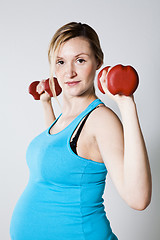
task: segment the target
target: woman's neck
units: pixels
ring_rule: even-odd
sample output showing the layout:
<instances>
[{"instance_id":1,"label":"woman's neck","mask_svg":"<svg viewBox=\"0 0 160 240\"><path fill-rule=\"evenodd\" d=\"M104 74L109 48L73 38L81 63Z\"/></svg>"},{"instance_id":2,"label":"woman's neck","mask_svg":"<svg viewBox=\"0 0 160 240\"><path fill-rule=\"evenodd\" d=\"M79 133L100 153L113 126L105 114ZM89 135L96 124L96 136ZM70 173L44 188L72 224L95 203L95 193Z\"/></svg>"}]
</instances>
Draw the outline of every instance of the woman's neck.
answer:
<instances>
[{"instance_id":1,"label":"woman's neck","mask_svg":"<svg viewBox=\"0 0 160 240\"><path fill-rule=\"evenodd\" d=\"M99 98L94 94L92 95L91 95L80 97L81 96L77 97L77 96L75 97L67 98L64 96L63 95L63 100L62 113L64 117L67 116L74 116L78 115L83 111L85 110L88 105L96 99Z\"/></svg>"}]
</instances>

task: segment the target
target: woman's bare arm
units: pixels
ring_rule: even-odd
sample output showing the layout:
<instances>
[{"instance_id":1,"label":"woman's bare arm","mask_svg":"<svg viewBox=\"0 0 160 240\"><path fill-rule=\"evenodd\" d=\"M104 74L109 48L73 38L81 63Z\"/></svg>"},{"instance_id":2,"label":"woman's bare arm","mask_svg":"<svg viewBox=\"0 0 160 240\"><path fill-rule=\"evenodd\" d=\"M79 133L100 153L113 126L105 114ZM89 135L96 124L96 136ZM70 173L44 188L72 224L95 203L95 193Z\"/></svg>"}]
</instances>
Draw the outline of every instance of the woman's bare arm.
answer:
<instances>
[{"instance_id":1,"label":"woman's bare arm","mask_svg":"<svg viewBox=\"0 0 160 240\"><path fill-rule=\"evenodd\" d=\"M53 122L56 119L52 105L51 98L48 93L44 91L44 85L41 83L45 80L42 80L37 86L37 92L42 95L40 95L40 99L42 103L44 116L45 124L46 128L48 128Z\"/></svg>"},{"instance_id":2,"label":"woman's bare arm","mask_svg":"<svg viewBox=\"0 0 160 240\"><path fill-rule=\"evenodd\" d=\"M95 126L94 131L98 146L103 160L110 176L118 191L120 195L130 207L138 210L142 210L146 208L150 202L151 198L151 175L149 162L144 140L141 130L137 114L136 107L134 102L125 102L125 106L121 107L120 111L121 111L123 125L117 116L113 111L108 109L107 107L99 109L98 115L94 117L94 121L93 125Z\"/></svg>"},{"instance_id":3,"label":"woman's bare arm","mask_svg":"<svg viewBox=\"0 0 160 240\"><path fill-rule=\"evenodd\" d=\"M51 100L47 101L42 101L43 111L44 115L45 123L46 128L48 128L53 122L56 118L54 113L52 105Z\"/></svg>"},{"instance_id":4,"label":"woman's bare arm","mask_svg":"<svg viewBox=\"0 0 160 240\"><path fill-rule=\"evenodd\" d=\"M151 173L148 156L146 147L139 121L138 116L136 105L133 99L131 97L124 101L119 104L119 108L121 113L123 126L124 136L124 176L125 190L127 193L126 197L131 206L135 206L134 205L143 210L150 203L151 199L151 189L152 185L151 180Z\"/></svg>"}]
</instances>

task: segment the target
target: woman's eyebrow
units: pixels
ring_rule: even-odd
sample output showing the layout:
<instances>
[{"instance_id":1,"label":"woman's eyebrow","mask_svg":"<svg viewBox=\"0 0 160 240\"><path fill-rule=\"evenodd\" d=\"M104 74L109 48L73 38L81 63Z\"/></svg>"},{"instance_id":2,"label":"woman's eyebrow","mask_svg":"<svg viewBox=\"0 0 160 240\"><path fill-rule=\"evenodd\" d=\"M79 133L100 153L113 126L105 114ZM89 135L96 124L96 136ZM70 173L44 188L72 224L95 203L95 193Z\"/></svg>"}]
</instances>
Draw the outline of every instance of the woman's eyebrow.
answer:
<instances>
[{"instance_id":1,"label":"woman's eyebrow","mask_svg":"<svg viewBox=\"0 0 160 240\"><path fill-rule=\"evenodd\" d=\"M85 55L89 56L89 54L85 53L80 53L74 57L78 57L80 55Z\"/></svg>"},{"instance_id":2,"label":"woman's eyebrow","mask_svg":"<svg viewBox=\"0 0 160 240\"><path fill-rule=\"evenodd\" d=\"M85 53L80 53L74 56L77 57L81 55L85 55L90 56L89 54ZM57 56L57 60L58 58L63 59L63 57Z\"/></svg>"}]
</instances>

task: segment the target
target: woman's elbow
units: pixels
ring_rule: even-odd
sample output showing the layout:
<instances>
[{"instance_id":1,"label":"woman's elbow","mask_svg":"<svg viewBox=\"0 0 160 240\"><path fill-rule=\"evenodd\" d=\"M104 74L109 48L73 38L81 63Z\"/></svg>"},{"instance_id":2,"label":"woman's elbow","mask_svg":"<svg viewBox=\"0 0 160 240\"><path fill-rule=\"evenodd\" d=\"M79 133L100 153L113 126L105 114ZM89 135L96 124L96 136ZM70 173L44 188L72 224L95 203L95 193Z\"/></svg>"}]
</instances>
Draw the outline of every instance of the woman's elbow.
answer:
<instances>
[{"instance_id":1,"label":"woman's elbow","mask_svg":"<svg viewBox=\"0 0 160 240\"><path fill-rule=\"evenodd\" d=\"M149 205L151 201L152 200L148 201L136 204L133 206L131 206L132 208L136 210L141 211L145 210Z\"/></svg>"},{"instance_id":2,"label":"woman's elbow","mask_svg":"<svg viewBox=\"0 0 160 240\"><path fill-rule=\"evenodd\" d=\"M127 202L128 206L129 206L133 209L135 210L142 211L146 209L149 205L151 202L151 195L149 196L148 197L137 200Z\"/></svg>"}]
</instances>

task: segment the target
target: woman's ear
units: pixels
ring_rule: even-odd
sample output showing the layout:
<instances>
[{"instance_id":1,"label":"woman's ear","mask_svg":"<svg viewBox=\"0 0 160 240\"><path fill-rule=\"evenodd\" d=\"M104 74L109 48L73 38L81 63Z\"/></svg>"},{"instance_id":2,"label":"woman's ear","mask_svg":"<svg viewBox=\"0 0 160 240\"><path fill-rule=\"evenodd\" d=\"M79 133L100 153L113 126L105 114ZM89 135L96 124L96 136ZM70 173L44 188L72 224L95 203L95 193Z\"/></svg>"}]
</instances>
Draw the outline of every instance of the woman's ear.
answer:
<instances>
[{"instance_id":1,"label":"woman's ear","mask_svg":"<svg viewBox=\"0 0 160 240\"><path fill-rule=\"evenodd\" d=\"M100 69L103 64L103 62L99 63L98 61L96 70Z\"/></svg>"}]
</instances>

